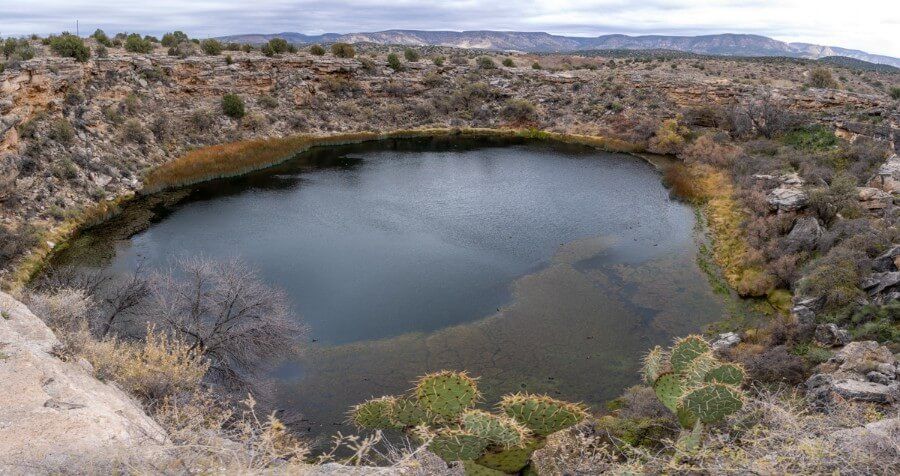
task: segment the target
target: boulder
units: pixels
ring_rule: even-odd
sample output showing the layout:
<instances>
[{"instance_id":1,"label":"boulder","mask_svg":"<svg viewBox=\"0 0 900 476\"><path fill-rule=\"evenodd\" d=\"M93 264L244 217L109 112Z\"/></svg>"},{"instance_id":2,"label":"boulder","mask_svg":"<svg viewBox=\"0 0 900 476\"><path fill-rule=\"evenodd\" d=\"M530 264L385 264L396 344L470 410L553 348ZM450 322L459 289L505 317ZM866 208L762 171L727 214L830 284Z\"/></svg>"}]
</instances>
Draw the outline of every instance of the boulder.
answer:
<instances>
[{"instance_id":1,"label":"boulder","mask_svg":"<svg viewBox=\"0 0 900 476\"><path fill-rule=\"evenodd\" d=\"M145 461L160 461L168 436L131 398L115 386L100 382L80 363L63 361L53 355L60 343L50 329L23 304L4 293L0 294L0 383L0 474L17 474L109 473L123 465Z\"/></svg>"},{"instance_id":2,"label":"boulder","mask_svg":"<svg viewBox=\"0 0 900 476\"><path fill-rule=\"evenodd\" d=\"M808 202L808 197L806 193L802 191L799 187L787 186L782 185L770 192L767 199L771 207L781 212L798 210L806 206Z\"/></svg>"},{"instance_id":3,"label":"boulder","mask_svg":"<svg viewBox=\"0 0 900 476\"><path fill-rule=\"evenodd\" d=\"M887 272L900 270L900 245L895 245L889 250L876 258L873 263L873 270L877 272Z\"/></svg>"},{"instance_id":4,"label":"boulder","mask_svg":"<svg viewBox=\"0 0 900 476\"><path fill-rule=\"evenodd\" d=\"M833 382L832 388L835 393L846 399L884 404L890 404L896 402L900 393L900 383L894 382L889 385L866 381L862 381L853 379L842 379Z\"/></svg>"},{"instance_id":5,"label":"boulder","mask_svg":"<svg viewBox=\"0 0 900 476\"><path fill-rule=\"evenodd\" d=\"M816 218L811 216L798 218L789 234L787 235L786 239L790 252L806 251L810 251L814 249L823 233L823 229Z\"/></svg>"},{"instance_id":6,"label":"boulder","mask_svg":"<svg viewBox=\"0 0 900 476\"><path fill-rule=\"evenodd\" d=\"M896 461L900 456L900 418L895 417L876 421L859 427L836 431L831 435L831 439L837 443L839 447L848 452L862 452L887 461Z\"/></svg>"},{"instance_id":7,"label":"boulder","mask_svg":"<svg viewBox=\"0 0 900 476\"><path fill-rule=\"evenodd\" d=\"M895 154L889 158L879 169L875 176L870 180L868 185L872 187L876 187L888 193L900 192L900 157Z\"/></svg>"},{"instance_id":8,"label":"boulder","mask_svg":"<svg viewBox=\"0 0 900 476\"><path fill-rule=\"evenodd\" d=\"M884 292L885 291L893 291L900 283L900 271L887 271L889 272L874 273L864 280L863 279L862 288L867 291L870 296L873 296Z\"/></svg>"},{"instance_id":9,"label":"boulder","mask_svg":"<svg viewBox=\"0 0 900 476\"><path fill-rule=\"evenodd\" d=\"M735 346L741 342L741 338L737 333L731 332L719 334L716 340L712 342L711 347L716 352L721 352L731 348Z\"/></svg>"},{"instance_id":10,"label":"boulder","mask_svg":"<svg viewBox=\"0 0 900 476\"><path fill-rule=\"evenodd\" d=\"M825 346L833 347L847 345L852 339L850 333L846 330L840 328L835 324L829 323L827 324L821 324L816 327L814 337L817 342Z\"/></svg>"}]
</instances>

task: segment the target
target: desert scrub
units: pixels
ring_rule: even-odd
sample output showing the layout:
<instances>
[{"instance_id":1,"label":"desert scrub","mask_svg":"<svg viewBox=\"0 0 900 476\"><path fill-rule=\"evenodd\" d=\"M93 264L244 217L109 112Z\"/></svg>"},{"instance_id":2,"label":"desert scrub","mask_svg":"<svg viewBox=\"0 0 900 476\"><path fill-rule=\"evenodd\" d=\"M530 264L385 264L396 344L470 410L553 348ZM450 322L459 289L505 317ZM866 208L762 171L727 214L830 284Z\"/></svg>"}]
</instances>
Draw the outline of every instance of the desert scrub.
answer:
<instances>
[{"instance_id":1,"label":"desert scrub","mask_svg":"<svg viewBox=\"0 0 900 476\"><path fill-rule=\"evenodd\" d=\"M146 54L152 52L154 45L149 39L143 38L139 34L133 33L128 35L124 42L124 49L129 52Z\"/></svg>"},{"instance_id":2,"label":"desert scrub","mask_svg":"<svg viewBox=\"0 0 900 476\"><path fill-rule=\"evenodd\" d=\"M225 95L224 95L221 101L221 106L223 114L234 119L241 119L245 114L245 105L243 99L236 94L230 93Z\"/></svg>"},{"instance_id":3,"label":"desert scrub","mask_svg":"<svg viewBox=\"0 0 900 476\"><path fill-rule=\"evenodd\" d=\"M309 47L309 53L315 56L322 56L326 54L326 52L325 48L320 45L316 44L315 44Z\"/></svg>"},{"instance_id":4,"label":"desert scrub","mask_svg":"<svg viewBox=\"0 0 900 476\"><path fill-rule=\"evenodd\" d=\"M67 34L62 34L51 39L50 44L50 48L57 54L64 57L70 57L79 62L86 62L90 57L90 48L85 45L83 40L75 35Z\"/></svg>"},{"instance_id":5,"label":"desert scrub","mask_svg":"<svg viewBox=\"0 0 900 476\"><path fill-rule=\"evenodd\" d=\"M538 119L537 109L532 102L522 99L509 99L504 105L500 112L501 117L513 124L520 124L536 122Z\"/></svg>"},{"instance_id":6,"label":"desert scrub","mask_svg":"<svg viewBox=\"0 0 900 476\"><path fill-rule=\"evenodd\" d=\"M822 67L819 67L812 70L809 74L809 78L808 85L814 88L837 88L837 83L834 79L830 70Z\"/></svg>"},{"instance_id":7,"label":"desert scrub","mask_svg":"<svg viewBox=\"0 0 900 476\"><path fill-rule=\"evenodd\" d=\"M353 46L347 43L334 43L331 47L331 51L334 56L340 58L353 58L356 54L355 50Z\"/></svg>"},{"instance_id":8,"label":"desert scrub","mask_svg":"<svg viewBox=\"0 0 900 476\"><path fill-rule=\"evenodd\" d=\"M496 69L496 65L492 58L485 56L481 56L476 60L476 64L479 69L487 70Z\"/></svg>"},{"instance_id":9,"label":"desert scrub","mask_svg":"<svg viewBox=\"0 0 900 476\"><path fill-rule=\"evenodd\" d=\"M395 53L391 53L387 55L387 63L388 67L395 71L402 71L404 68L401 61L400 62L399 56Z\"/></svg>"},{"instance_id":10,"label":"desert scrub","mask_svg":"<svg viewBox=\"0 0 900 476\"><path fill-rule=\"evenodd\" d=\"M689 134L689 130L679 123L677 119L669 119L662 122L650 142L648 148L652 152L662 154L675 154L680 152L684 147L686 142L685 137Z\"/></svg>"},{"instance_id":11,"label":"desert scrub","mask_svg":"<svg viewBox=\"0 0 900 476\"><path fill-rule=\"evenodd\" d=\"M511 68L516 66L515 62L510 58L506 58L502 61L502 65L505 67Z\"/></svg>"},{"instance_id":12,"label":"desert scrub","mask_svg":"<svg viewBox=\"0 0 900 476\"><path fill-rule=\"evenodd\" d=\"M415 50L411 48L406 48L404 51L404 56L407 62L415 62L419 61L420 57L420 54Z\"/></svg>"},{"instance_id":13,"label":"desert scrub","mask_svg":"<svg viewBox=\"0 0 900 476\"><path fill-rule=\"evenodd\" d=\"M217 56L222 53L223 47L222 43L217 40L213 39L205 39L201 41L200 46L201 50L206 54L212 56Z\"/></svg>"}]
</instances>

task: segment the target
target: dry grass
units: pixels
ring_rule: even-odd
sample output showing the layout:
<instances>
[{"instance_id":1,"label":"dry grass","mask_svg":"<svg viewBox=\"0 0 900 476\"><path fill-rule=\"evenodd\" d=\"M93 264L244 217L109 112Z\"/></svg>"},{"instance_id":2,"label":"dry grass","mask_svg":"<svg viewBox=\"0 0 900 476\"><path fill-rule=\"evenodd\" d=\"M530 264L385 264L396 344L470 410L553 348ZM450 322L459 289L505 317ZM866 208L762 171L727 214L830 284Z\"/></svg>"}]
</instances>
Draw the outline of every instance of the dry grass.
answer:
<instances>
[{"instance_id":1,"label":"dry grass","mask_svg":"<svg viewBox=\"0 0 900 476\"><path fill-rule=\"evenodd\" d=\"M313 147L338 145L388 139L424 137L436 137L457 135L481 137L510 137L521 136L589 145L609 150L626 152L637 151L638 147L626 142L598 136L585 136L543 132L493 129L416 129L412 130L401 130L385 133L363 132L322 136L300 135L281 138L260 139L213 146L192 151L149 172L144 180L143 193L151 193L169 188L187 185L213 179L234 176L267 167L284 161Z\"/></svg>"},{"instance_id":2,"label":"dry grass","mask_svg":"<svg viewBox=\"0 0 900 476\"><path fill-rule=\"evenodd\" d=\"M665 441L662 450L628 446L620 441L610 444L607 436L592 432L590 427L584 426L566 435L535 454L539 474L688 474L709 475L732 474L843 474L864 475L893 474L893 468L900 466L900 454L889 448L880 453L872 451L872 447L836 438L835 433L841 430L861 426L884 415L878 415L869 407L842 403L827 413L812 413L806 410L805 402L797 394L760 391L746 402L744 409L725 425L709 428L704 435L700 447L688 452L679 449L674 441Z\"/></svg>"},{"instance_id":3,"label":"dry grass","mask_svg":"<svg viewBox=\"0 0 900 476\"><path fill-rule=\"evenodd\" d=\"M734 187L726 173L707 165L693 164L690 168L690 174L696 178L697 193L706 201L705 210L710 230L713 236L713 253L716 261L722 269L728 284L744 296L762 296L774 288L775 279L762 268L762 264L747 244L743 234L742 225L746 219L746 212L734 196Z\"/></svg>"}]
</instances>

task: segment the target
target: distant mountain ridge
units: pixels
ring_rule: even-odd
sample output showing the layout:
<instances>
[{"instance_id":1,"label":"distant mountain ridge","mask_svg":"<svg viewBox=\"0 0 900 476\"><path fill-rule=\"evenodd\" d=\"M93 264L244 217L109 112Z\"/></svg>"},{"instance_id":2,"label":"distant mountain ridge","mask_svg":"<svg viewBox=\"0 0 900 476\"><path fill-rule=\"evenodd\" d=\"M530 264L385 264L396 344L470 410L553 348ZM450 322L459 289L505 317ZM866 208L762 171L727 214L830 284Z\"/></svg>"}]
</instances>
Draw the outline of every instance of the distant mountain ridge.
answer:
<instances>
[{"instance_id":1,"label":"distant mountain ridge","mask_svg":"<svg viewBox=\"0 0 900 476\"><path fill-rule=\"evenodd\" d=\"M337 34L308 35L294 32L286 32L275 34L249 34L225 36L220 40L256 44L261 44L277 36L295 44L343 42L363 42L417 46L427 45L530 52L566 52L595 49L628 49L632 50L661 49L703 54L734 56L781 56L816 59L832 56L843 56L873 63L884 64L900 67L900 59L888 56L872 54L859 50L802 43L787 43L759 35L745 34L722 34L691 36L646 35L634 36L619 34L604 35L596 37L581 37L554 35L542 32L487 31L468 31L384 30L386 31Z\"/></svg>"}]
</instances>

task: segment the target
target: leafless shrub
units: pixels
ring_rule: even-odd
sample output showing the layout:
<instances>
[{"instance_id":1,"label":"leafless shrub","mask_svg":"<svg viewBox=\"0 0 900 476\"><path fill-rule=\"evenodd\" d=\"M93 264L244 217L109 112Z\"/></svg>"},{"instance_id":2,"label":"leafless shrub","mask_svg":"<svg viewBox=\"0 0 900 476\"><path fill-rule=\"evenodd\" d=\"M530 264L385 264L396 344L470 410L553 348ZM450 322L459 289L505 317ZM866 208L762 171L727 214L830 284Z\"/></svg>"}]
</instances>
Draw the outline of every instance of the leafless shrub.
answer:
<instances>
[{"instance_id":1,"label":"leafless shrub","mask_svg":"<svg viewBox=\"0 0 900 476\"><path fill-rule=\"evenodd\" d=\"M755 130L765 138L770 139L781 133L785 132L798 125L799 121L783 104L779 104L772 96L771 93L766 93L744 104L741 109L743 113L750 122Z\"/></svg>"},{"instance_id":2,"label":"leafless shrub","mask_svg":"<svg viewBox=\"0 0 900 476\"><path fill-rule=\"evenodd\" d=\"M743 152L740 147L735 146L722 141L717 141L713 134L707 134L702 136L684 148L680 155L684 159L686 163L691 163L698 162L710 165L723 166L727 166L736 161L742 156Z\"/></svg>"},{"instance_id":3,"label":"leafless shrub","mask_svg":"<svg viewBox=\"0 0 900 476\"><path fill-rule=\"evenodd\" d=\"M155 275L152 281L153 294L151 319L159 324L161 330L168 332L189 344L211 362L209 375L211 380L231 388L245 388L284 357L294 351L305 330L290 312L287 297L284 292L268 286L261 280L256 272L239 260L219 262L201 258L180 258L169 273Z\"/></svg>"}]
</instances>

